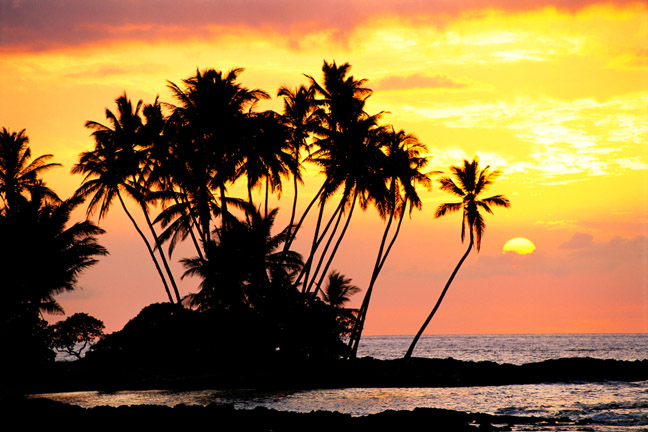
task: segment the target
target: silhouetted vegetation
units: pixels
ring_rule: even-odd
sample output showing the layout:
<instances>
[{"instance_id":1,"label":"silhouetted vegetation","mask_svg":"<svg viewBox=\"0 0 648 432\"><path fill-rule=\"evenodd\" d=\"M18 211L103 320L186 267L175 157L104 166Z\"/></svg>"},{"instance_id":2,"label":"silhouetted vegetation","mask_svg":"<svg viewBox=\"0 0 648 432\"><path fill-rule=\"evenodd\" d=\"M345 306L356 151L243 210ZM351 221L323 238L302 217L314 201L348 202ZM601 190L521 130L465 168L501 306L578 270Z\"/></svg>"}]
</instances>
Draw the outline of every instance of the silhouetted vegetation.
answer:
<instances>
[{"instance_id":1,"label":"silhouetted vegetation","mask_svg":"<svg viewBox=\"0 0 648 432\"><path fill-rule=\"evenodd\" d=\"M62 201L39 177L42 172L58 164L46 163L52 155L45 155L32 160L27 137L24 130L16 134L4 129L0 133L0 240L0 269L3 297L0 303L0 344L12 354L3 357L4 366L2 373L6 378L4 389L13 385L6 383L19 380L22 375L54 359L47 323L41 313L62 314L63 310L54 297L58 294L75 289L79 274L97 262L96 257L107 254L107 250L97 243L97 236L105 231L88 221L70 223L71 212L81 203L77 197Z\"/></svg>"},{"instance_id":2,"label":"silhouetted vegetation","mask_svg":"<svg viewBox=\"0 0 648 432\"><path fill-rule=\"evenodd\" d=\"M426 148L412 135L379 123L382 115L365 112L366 99L372 94L365 81L349 75L351 65L324 62L322 82L307 74L309 85L291 89L283 86L276 94L284 100L283 112L257 110L258 102L271 96L264 90L247 88L238 82L242 68L224 73L213 69L200 70L180 83L167 83L175 101L132 104L125 93L116 99L117 111L105 110L109 125L88 121L96 148L83 154L72 172L86 175L76 196L89 198L88 216L98 209L101 220L116 197L148 249L170 303L175 303L237 323L228 326L239 342L234 351L251 344L252 332L263 332L268 350L307 356L343 357L355 354L375 281L397 236L406 212L422 206L415 186L430 187L430 177L421 170L427 165ZM373 206L387 223L371 280L361 310L346 309L321 290L358 205L363 211ZM181 276L198 278L198 290L181 298L167 262L178 244L189 240L196 255L180 258L186 272ZM297 198L307 164L319 169L324 180L308 206L299 210ZM278 209L269 208L270 196L281 194L290 178L293 191L289 222L285 227L274 228ZM141 208L150 233L147 237L127 208L126 195ZM312 238L309 249L303 256L291 248L298 235ZM310 213L315 220L312 232L304 233L304 222ZM246 196L232 196L233 185L245 185ZM261 190L262 201L255 203L256 190ZM347 296L360 290L346 291Z\"/></svg>"},{"instance_id":3,"label":"silhouetted vegetation","mask_svg":"<svg viewBox=\"0 0 648 432\"><path fill-rule=\"evenodd\" d=\"M59 352L65 353L80 359L82 358L82 353L94 342L104 334L105 325L102 321L85 313L75 313L66 319L52 325L48 329L51 339L52 346Z\"/></svg>"}]
</instances>

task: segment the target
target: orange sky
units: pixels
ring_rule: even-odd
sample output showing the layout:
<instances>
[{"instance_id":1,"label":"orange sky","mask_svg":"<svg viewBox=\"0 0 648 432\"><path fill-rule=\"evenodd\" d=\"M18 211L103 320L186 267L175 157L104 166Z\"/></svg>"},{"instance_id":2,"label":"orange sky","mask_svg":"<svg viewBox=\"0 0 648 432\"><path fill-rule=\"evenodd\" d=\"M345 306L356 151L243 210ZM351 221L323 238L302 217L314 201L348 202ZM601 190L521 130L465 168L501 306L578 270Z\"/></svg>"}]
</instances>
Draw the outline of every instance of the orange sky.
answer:
<instances>
[{"instance_id":1,"label":"orange sky","mask_svg":"<svg viewBox=\"0 0 648 432\"><path fill-rule=\"evenodd\" d=\"M165 81L179 82L201 68L246 68L239 81L249 88L261 88L274 95L280 86L305 83L304 72L319 79L322 61L350 62L355 78L367 78L374 93L368 104L368 112L389 111L383 120L418 136L430 148L431 170L441 170L474 156L504 173L491 191L507 195L513 206L486 216L487 228L480 253L469 256L427 332L436 333L648 332L648 1L552 1L548 0L378 1L368 8L362 0L324 1L316 5L295 0L183 1L162 0L87 2L79 0L0 0L0 127L27 131L34 154L52 153L64 167L51 171L45 179L63 198L71 195L82 179L68 173L80 154L93 146L85 120L104 121L104 112L124 90L133 99L172 101ZM423 193L424 207L407 221L377 285L367 319L366 334L413 334L418 330L462 252L459 214L433 220L434 207L452 197L436 189ZM81 277L82 290L58 297L68 314L84 311L104 320L109 331L118 330L146 304L166 300L144 247L117 206L101 224L109 232L100 239L112 254ZM383 224L373 209L356 215L334 266L366 289ZM537 246L532 254L501 253L503 245L513 237L526 237ZM183 293L194 291L198 281L186 278L181 285ZM279 98L263 102L261 108L281 109ZM318 189L318 178L308 177L307 188ZM288 209L289 197L278 203Z\"/></svg>"}]
</instances>

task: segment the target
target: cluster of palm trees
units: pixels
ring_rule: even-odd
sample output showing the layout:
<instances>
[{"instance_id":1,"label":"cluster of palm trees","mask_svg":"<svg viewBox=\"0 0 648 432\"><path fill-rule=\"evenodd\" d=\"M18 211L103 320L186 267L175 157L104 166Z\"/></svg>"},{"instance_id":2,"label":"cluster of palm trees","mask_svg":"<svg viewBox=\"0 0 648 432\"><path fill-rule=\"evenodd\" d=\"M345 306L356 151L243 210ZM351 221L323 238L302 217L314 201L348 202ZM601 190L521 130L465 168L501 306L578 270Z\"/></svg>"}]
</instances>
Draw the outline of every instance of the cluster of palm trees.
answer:
<instances>
[{"instance_id":1,"label":"cluster of palm trees","mask_svg":"<svg viewBox=\"0 0 648 432\"><path fill-rule=\"evenodd\" d=\"M376 281L397 238L406 215L423 206L418 190L431 188L433 172L424 172L428 162L427 149L415 136L381 123L382 113L366 113L365 104L372 91L350 74L350 64L323 63L321 82L307 74L308 84L295 88L281 87L276 95L283 99L283 112L257 110L259 100L271 98L266 91L244 87L238 80L242 68L225 73L212 69L198 71L178 84L168 82L174 102L133 103L125 93L116 99L116 111L106 110L106 122L88 121L85 126L92 130L94 148L81 154L71 173L84 175L80 186L72 198L62 202L39 178L39 173L52 167L47 154L31 162L25 134L0 133L0 230L18 222L12 218L19 212L24 223L38 223L65 236L78 260L67 262L52 261L63 272L55 287L42 285L46 294L37 296L38 309L57 310L53 294L73 287L76 275L106 251L94 239L102 230L88 220L65 230L70 210L87 200L87 218L98 212L98 223L117 200L147 249L169 302L204 311L217 311L234 316L265 317L260 321L280 332L311 325L338 339L347 336L346 347L337 354L355 358ZM435 217L463 209L462 242L468 229L470 244L433 310L410 347L408 358L471 248L479 248L485 224L479 210L491 211L491 206L509 206L508 200L500 195L480 200L478 196L500 173L480 168L476 160L451 169L457 181L442 176L440 188L462 198L462 202L440 205ZM345 307L351 296L362 290L331 267L358 205L364 211L373 206L384 221L384 230L361 306L356 311ZM185 270L181 277L199 277L198 291L182 296L170 264L175 247L186 241L194 256L180 258ZM318 168L322 182L306 208L298 208L304 169ZM281 195L290 183L293 194L288 224L275 231L278 208L270 208L271 196ZM309 249L302 255L291 248L298 235L308 239ZM287 315L302 316L319 315L326 323L303 319L303 323L287 322ZM234 186L243 185L247 196L233 196ZM261 190L261 202L255 202L255 190ZM16 272L28 272L23 267L15 266ZM305 232L303 226L312 226L312 232ZM23 280L17 274L12 283ZM304 224L310 214L312 224Z\"/></svg>"},{"instance_id":2,"label":"cluster of palm trees","mask_svg":"<svg viewBox=\"0 0 648 432\"><path fill-rule=\"evenodd\" d=\"M431 187L430 174L422 172L427 163L425 146L412 135L380 123L381 114L368 114L364 105L372 91L364 86L367 80L356 80L350 73L350 65L324 62L322 83L307 74L309 84L292 89L284 86L276 94L283 99L283 113L256 110L257 102L270 97L264 90L244 88L238 81L242 68L225 73L211 69L201 71L177 84L169 82L174 102L132 103L125 94L116 99L117 112L106 110L107 124L90 121L85 125L93 130L95 148L82 154L71 172L85 175L76 196L89 200L88 217L97 210L99 219L105 216L114 200L118 201L143 240L170 302L187 304L200 309L259 309L281 297L297 292L307 301L321 298L339 308L344 306L324 291L329 285L325 281L356 209L374 207L387 222L370 283L353 328L349 328L353 350L357 348L373 287L407 212L422 206L416 186ZM198 276L201 280L198 292L181 297L168 261L177 244L186 240L192 243L196 256L182 259L186 276ZM280 194L291 178L293 193L290 221L276 236L271 231L278 210L268 208L271 194ZM297 209L303 169L308 164L319 168L324 181L306 209ZM303 257L291 248L310 212L315 220L310 249ZM143 229L137 223L126 202L135 202L147 226ZM248 197L230 196L229 191L243 181ZM254 203L254 188L263 190L264 202ZM161 209L153 216L152 208Z\"/></svg>"}]
</instances>

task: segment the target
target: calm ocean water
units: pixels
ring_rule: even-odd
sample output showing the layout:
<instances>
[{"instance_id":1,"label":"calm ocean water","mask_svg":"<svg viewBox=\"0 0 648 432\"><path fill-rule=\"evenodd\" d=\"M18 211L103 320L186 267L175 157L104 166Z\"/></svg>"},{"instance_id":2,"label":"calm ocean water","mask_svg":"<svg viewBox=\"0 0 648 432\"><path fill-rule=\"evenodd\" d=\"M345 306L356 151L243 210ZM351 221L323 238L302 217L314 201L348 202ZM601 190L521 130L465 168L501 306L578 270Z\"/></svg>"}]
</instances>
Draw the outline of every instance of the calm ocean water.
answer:
<instances>
[{"instance_id":1,"label":"calm ocean water","mask_svg":"<svg viewBox=\"0 0 648 432\"><path fill-rule=\"evenodd\" d=\"M81 392L40 395L53 399L87 407L102 405L114 406L142 404L155 404L173 406L180 404L206 405L210 403L229 403L240 409L249 409L260 406L281 410L308 412L315 410L339 411L356 415L366 415L388 410L409 410L419 407L432 407L483 413L498 414L570 417L573 421L589 419L595 422L586 429L596 431L648 431L648 381L637 382L569 383L451 388L355 388L290 392L260 392L252 389L175 392L167 391L128 391L111 393ZM648 360L648 334L589 334L561 335L475 335L423 336L414 355L418 357L446 358L519 364L566 357L587 357L622 360ZM410 344L411 336L364 337L359 348L359 356L369 356L380 359L401 358ZM582 430L583 426L563 426L553 429L543 426L541 430ZM525 425L524 430L536 430Z\"/></svg>"},{"instance_id":2,"label":"calm ocean water","mask_svg":"<svg viewBox=\"0 0 648 432\"><path fill-rule=\"evenodd\" d=\"M621 360L637 360L648 359L648 333L644 334L533 334L511 335L438 335L422 336L417 345L413 355L417 357L436 358L452 358L460 360L489 361L500 363L523 364L551 359L571 357L586 357ZM358 356L369 356L379 359L390 359L401 358L406 352L412 340L412 336L367 336L362 339L358 349Z\"/></svg>"}]
</instances>

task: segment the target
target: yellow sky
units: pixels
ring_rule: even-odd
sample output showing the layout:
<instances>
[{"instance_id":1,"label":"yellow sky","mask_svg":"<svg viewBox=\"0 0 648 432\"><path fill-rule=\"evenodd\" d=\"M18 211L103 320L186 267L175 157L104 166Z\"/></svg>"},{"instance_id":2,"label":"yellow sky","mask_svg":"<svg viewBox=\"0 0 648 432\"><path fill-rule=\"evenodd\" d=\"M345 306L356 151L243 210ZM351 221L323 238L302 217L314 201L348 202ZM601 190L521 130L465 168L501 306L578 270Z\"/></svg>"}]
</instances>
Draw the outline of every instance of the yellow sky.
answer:
<instances>
[{"instance_id":1,"label":"yellow sky","mask_svg":"<svg viewBox=\"0 0 648 432\"><path fill-rule=\"evenodd\" d=\"M387 111L383 120L418 136L430 148L431 168L441 170L474 156L504 173L492 190L510 197L512 208L488 216L483 251L469 259L463 281L461 275L428 331L438 333L537 331L648 331L648 283L646 274L648 223L648 9L646 2L521 2L457 2L460 6L434 9L413 2L401 11L390 1L378 2L375 11L354 9L347 16L335 14L309 17L289 0L277 3L287 7L265 21L239 18L236 11L221 20L215 10L178 13L177 22L156 8L157 15L144 13L91 20L60 2L38 14L36 0L3 5L0 27L0 125L15 131L26 128L34 154L53 153L64 168L53 171L46 179L62 197L71 194L82 179L68 175L79 154L92 146L85 120L104 121L104 112L124 90L132 99L152 102L158 93L163 101L173 102L166 88L166 79L178 83L199 68L246 68L239 80L248 87L263 89L274 95L280 86L305 83L304 73L319 79L322 60L351 63L353 76L366 79L374 92L367 105L369 112ZM458 218L432 219L433 208L450 197L436 190L423 193L424 207L407 225L381 280L367 322L368 333L414 333L461 253ZM143 250L116 207L105 222L111 256L84 276L85 294L69 295L61 302L69 313L85 308L117 329L147 303L165 299ZM360 249L373 257L376 231L383 225L371 209L354 228L336 265L364 289L370 268L345 259ZM505 241L515 237L528 237L538 248L532 254L516 257L500 254ZM117 287L105 279L118 268L126 275ZM550 293L565 295L562 305L551 304ZM484 286L485 294L466 296L475 285ZM155 1L137 3L146 11L154 11ZM260 107L281 109L276 97ZM194 289L195 281L183 282L185 293ZM575 238L591 239L577 246L568 242ZM267 16L269 2L258 2ZM628 260L616 262L621 250ZM590 289L586 308L581 301ZM137 258L142 264L127 267Z\"/></svg>"}]
</instances>

